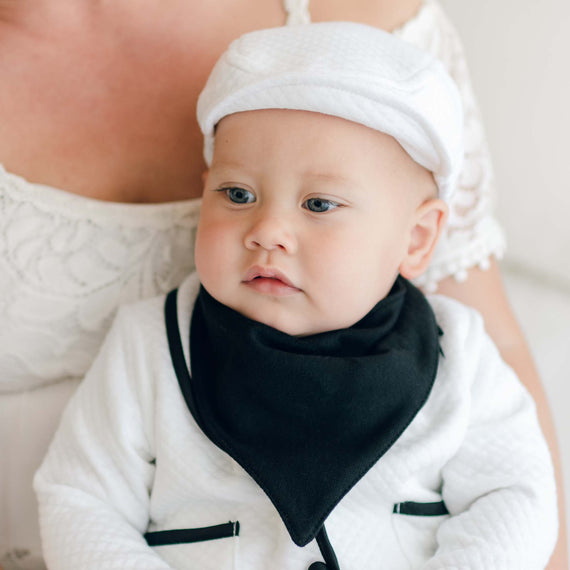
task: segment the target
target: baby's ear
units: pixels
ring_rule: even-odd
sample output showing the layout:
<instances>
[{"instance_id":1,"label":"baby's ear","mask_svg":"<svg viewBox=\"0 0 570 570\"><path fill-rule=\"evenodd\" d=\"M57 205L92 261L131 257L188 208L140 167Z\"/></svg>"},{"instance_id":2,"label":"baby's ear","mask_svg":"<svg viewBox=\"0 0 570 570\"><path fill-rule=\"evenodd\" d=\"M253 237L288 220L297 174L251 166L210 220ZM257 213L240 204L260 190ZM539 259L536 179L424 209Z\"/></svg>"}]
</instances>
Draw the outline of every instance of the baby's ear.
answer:
<instances>
[{"instance_id":1,"label":"baby's ear","mask_svg":"<svg viewBox=\"0 0 570 570\"><path fill-rule=\"evenodd\" d=\"M416 211L415 215L414 224L410 233L410 240L407 254L401 264L399 269L402 276L408 279L414 279L423 273L427 268L431 260L435 247L447 220L448 214L448 207L446 203L439 199L429 199L421 204Z\"/></svg>"}]
</instances>

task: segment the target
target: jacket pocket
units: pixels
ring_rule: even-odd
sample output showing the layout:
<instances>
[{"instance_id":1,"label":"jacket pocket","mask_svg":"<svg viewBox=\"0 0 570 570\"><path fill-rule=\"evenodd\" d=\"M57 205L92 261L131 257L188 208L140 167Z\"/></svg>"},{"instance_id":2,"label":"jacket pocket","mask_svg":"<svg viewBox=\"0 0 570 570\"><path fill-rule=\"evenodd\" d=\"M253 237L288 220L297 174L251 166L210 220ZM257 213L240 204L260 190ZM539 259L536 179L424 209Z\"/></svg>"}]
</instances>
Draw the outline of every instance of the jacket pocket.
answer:
<instances>
[{"instance_id":1,"label":"jacket pocket","mask_svg":"<svg viewBox=\"0 0 570 570\"><path fill-rule=\"evenodd\" d=\"M421 502L407 501L394 505L392 515L392 526L403 554L412 568L419 567L433 556L437 548L437 532L441 524L449 517L449 513L443 501L433 502Z\"/></svg>"},{"instance_id":2,"label":"jacket pocket","mask_svg":"<svg viewBox=\"0 0 570 570\"><path fill-rule=\"evenodd\" d=\"M188 529L175 529L151 532L147 532L144 537L149 546L161 546L179 544L186 544L239 536L239 521L234 522L230 522L218 525Z\"/></svg>"},{"instance_id":3,"label":"jacket pocket","mask_svg":"<svg viewBox=\"0 0 570 570\"><path fill-rule=\"evenodd\" d=\"M445 504L443 501L435 502L418 502L409 501L405 502L394 504L393 513L398 514L413 516L429 516L427 517L447 515L450 514Z\"/></svg>"},{"instance_id":4,"label":"jacket pocket","mask_svg":"<svg viewBox=\"0 0 570 570\"><path fill-rule=\"evenodd\" d=\"M171 567L183 569L192 568L200 568L200 570L236 570L239 565L238 545L239 541L239 522L229 522L223 524L205 527L173 529L148 532L144 535L148 545Z\"/></svg>"}]
</instances>

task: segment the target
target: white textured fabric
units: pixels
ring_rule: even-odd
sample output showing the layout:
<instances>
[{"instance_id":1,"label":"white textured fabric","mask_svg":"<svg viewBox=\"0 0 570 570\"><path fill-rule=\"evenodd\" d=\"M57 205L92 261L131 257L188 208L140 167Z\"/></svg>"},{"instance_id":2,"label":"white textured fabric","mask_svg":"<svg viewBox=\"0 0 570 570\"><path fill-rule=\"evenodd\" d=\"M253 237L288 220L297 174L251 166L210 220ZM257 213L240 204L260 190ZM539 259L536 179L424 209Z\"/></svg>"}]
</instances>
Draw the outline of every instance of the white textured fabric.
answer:
<instances>
[{"instance_id":1,"label":"white textured fabric","mask_svg":"<svg viewBox=\"0 0 570 570\"><path fill-rule=\"evenodd\" d=\"M439 60L394 35L370 26L347 22L326 22L297 26L287 26L251 32L232 42L216 64L198 100L197 111L198 122L204 135L204 158L209 166L213 157L216 125L226 116L238 112L266 109L284 109L316 112L342 118L391 135L415 161L433 173L441 198L447 201L451 199L463 160L463 114L458 89Z\"/></svg>"},{"instance_id":2,"label":"white textured fabric","mask_svg":"<svg viewBox=\"0 0 570 570\"><path fill-rule=\"evenodd\" d=\"M295 547L269 500L240 466L203 435L185 405L170 358L164 322L164 296L122 308L100 355L73 398L35 483L40 501L40 518L46 560L50 570L78 570L164 568L215 570L224 568L300 570L321 557L313 542L308 548ZM556 497L553 470L531 398L500 358L477 313L442 296L430 299L443 332L439 372L427 402L396 443L333 510L325 525L342 570L373 568L380 559L389 570L468 568L472 570L541 570L547 562L557 535ZM160 547L153 551L142 538L150 519L150 531L204 527L238 520L241 536L204 543ZM194 273L179 290L179 316L184 349L188 355L190 318L199 283ZM393 505L404 501L435 502L443 499L452 516L428 517L393 514Z\"/></svg>"},{"instance_id":3,"label":"white textured fabric","mask_svg":"<svg viewBox=\"0 0 570 570\"><path fill-rule=\"evenodd\" d=\"M33 183L0 169L0 393L0 565L31 569L40 568L36 505L31 488L33 474L39 464L65 402L91 363L98 350L118 305L165 292L178 284L193 268L192 250L199 209L199 200L165 205L133 205L99 202ZM459 87L465 112L465 163L451 207L450 225L430 267L419 283L429 288L448 275L463 277L467 268L488 263L489 255L501 256L504 248L503 232L492 214L493 191L491 165L479 116L470 85L466 64L457 34L437 3L426 0L418 15L394 33L440 58Z\"/></svg>"}]
</instances>

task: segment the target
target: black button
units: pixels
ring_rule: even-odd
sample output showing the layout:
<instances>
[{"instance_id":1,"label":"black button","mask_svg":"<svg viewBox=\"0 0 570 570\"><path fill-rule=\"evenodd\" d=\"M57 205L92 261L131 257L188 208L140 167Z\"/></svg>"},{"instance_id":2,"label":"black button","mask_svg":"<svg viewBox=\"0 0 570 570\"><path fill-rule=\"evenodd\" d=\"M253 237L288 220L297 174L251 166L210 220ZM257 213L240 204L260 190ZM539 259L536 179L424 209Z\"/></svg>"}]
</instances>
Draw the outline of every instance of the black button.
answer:
<instances>
[{"instance_id":1,"label":"black button","mask_svg":"<svg viewBox=\"0 0 570 570\"><path fill-rule=\"evenodd\" d=\"M327 570L327 567L325 563L323 562L314 562L309 566L308 570Z\"/></svg>"}]
</instances>

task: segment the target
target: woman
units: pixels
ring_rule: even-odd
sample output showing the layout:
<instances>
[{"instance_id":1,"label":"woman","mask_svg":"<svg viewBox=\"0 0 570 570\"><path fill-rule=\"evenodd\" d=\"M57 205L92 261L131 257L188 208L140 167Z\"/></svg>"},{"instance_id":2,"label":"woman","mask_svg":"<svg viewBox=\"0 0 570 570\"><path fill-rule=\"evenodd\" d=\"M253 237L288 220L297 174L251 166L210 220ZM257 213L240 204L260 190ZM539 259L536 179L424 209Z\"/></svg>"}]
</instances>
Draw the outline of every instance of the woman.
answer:
<instances>
[{"instance_id":1,"label":"woman","mask_svg":"<svg viewBox=\"0 0 570 570\"><path fill-rule=\"evenodd\" d=\"M65 402L91 362L118 305L167 291L177 285L193 266L192 247L199 206L202 173L201 136L195 120L195 100L215 60L233 38L252 29L304 22L309 16L306 0L220 0L214 4L206 0L161 2L126 0L109 3L87 0L59 3L48 0L0 0L0 70L3 80L0 95L0 226L3 236L0 242L0 393L0 566L19 568L42 568L31 478L47 446ZM538 402L542 423L553 452L556 448L552 424L543 391L503 290L495 260L504 248L502 232L489 213L490 165L458 38L436 3L418 0L312 0L310 17L314 20L354 20L388 29L440 57L461 88L466 108L466 164L447 235L422 286L451 295L479 309L504 358L515 368ZM566 567L566 554L562 540L549 568Z\"/></svg>"}]
</instances>

